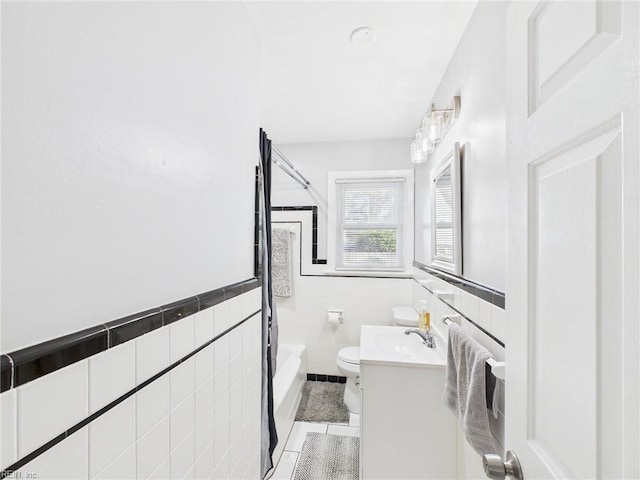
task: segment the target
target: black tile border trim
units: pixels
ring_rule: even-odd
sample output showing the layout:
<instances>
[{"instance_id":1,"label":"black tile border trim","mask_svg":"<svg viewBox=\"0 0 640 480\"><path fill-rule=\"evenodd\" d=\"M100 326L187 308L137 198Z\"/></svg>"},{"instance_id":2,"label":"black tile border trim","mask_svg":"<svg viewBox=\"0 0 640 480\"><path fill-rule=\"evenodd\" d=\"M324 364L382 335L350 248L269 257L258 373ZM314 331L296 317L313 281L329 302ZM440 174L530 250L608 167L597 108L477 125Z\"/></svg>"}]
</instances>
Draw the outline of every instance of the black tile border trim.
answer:
<instances>
[{"instance_id":1,"label":"black tile border trim","mask_svg":"<svg viewBox=\"0 0 640 480\"><path fill-rule=\"evenodd\" d=\"M308 381L324 382L335 383L342 383L342 384L346 383L346 377L342 376L322 374L318 374L308 373L306 379Z\"/></svg>"},{"instance_id":2,"label":"black tile border trim","mask_svg":"<svg viewBox=\"0 0 640 480\"><path fill-rule=\"evenodd\" d=\"M108 329L104 325L100 325L54 339L8 354L13 362L13 388L17 387L96 354L108 349Z\"/></svg>"},{"instance_id":3,"label":"black tile border trim","mask_svg":"<svg viewBox=\"0 0 640 480\"><path fill-rule=\"evenodd\" d=\"M153 376L122 395L99 410L79 422L32 452L21 458L13 464L0 471L0 479L12 478L13 473L62 441L89 424L130 397L189 359L213 343L220 338L234 330L261 312L261 310L257 310L234 325L197 348L185 356L162 370Z\"/></svg>"},{"instance_id":4,"label":"black tile border trim","mask_svg":"<svg viewBox=\"0 0 640 480\"><path fill-rule=\"evenodd\" d=\"M270 211L312 211L312 265L327 265L327 259L318 259L318 247L317 249L318 241L317 242L318 234L318 206L272 206Z\"/></svg>"},{"instance_id":5,"label":"black tile border trim","mask_svg":"<svg viewBox=\"0 0 640 480\"><path fill-rule=\"evenodd\" d=\"M473 320L468 317L448 302L441 298L435 295L435 293L430 289L416 280L417 279L413 279L417 284L434 295L434 297L441 301L449 308L454 311L459 315L485 334L489 337L494 341L504 348L506 344L501 340L496 337L490 332L485 329Z\"/></svg>"},{"instance_id":6,"label":"black tile border trim","mask_svg":"<svg viewBox=\"0 0 640 480\"><path fill-rule=\"evenodd\" d=\"M448 273L443 272L416 261L414 261L413 266L425 272L450 284L484 300L500 308L505 309L505 293L499 291L491 288Z\"/></svg>"},{"instance_id":7,"label":"black tile border trim","mask_svg":"<svg viewBox=\"0 0 640 480\"><path fill-rule=\"evenodd\" d=\"M162 327L183 319L198 312L261 286L263 281L257 277L246 280L142 312L134 314L22 349L1 355L0 386L0 393L20 386L48 374Z\"/></svg>"},{"instance_id":8,"label":"black tile border trim","mask_svg":"<svg viewBox=\"0 0 640 480\"><path fill-rule=\"evenodd\" d=\"M11 358L4 354L0 356L0 383L2 392L11 388L13 384L13 367Z\"/></svg>"}]
</instances>

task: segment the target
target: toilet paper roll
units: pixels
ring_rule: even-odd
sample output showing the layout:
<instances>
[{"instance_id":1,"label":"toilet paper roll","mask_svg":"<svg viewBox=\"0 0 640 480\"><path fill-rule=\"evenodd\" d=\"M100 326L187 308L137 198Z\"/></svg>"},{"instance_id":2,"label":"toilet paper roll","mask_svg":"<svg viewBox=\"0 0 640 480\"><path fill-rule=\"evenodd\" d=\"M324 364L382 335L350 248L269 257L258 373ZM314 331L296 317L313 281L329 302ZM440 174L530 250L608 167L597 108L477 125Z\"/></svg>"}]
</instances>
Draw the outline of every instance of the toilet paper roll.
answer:
<instances>
[{"instance_id":1,"label":"toilet paper roll","mask_svg":"<svg viewBox=\"0 0 640 480\"><path fill-rule=\"evenodd\" d=\"M341 317L339 312L328 312L328 320L329 324L338 326L341 322Z\"/></svg>"}]
</instances>

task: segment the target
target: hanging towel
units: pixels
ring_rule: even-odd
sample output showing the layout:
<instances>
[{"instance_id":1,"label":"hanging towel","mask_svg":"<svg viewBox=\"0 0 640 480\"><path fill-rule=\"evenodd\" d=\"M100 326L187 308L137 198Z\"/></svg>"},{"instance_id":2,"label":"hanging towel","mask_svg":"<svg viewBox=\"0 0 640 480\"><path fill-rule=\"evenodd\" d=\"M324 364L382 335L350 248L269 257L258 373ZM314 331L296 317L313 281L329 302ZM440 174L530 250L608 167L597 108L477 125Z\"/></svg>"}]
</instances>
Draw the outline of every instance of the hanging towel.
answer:
<instances>
[{"instance_id":1,"label":"hanging towel","mask_svg":"<svg viewBox=\"0 0 640 480\"><path fill-rule=\"evenodd\" d=\"M290 229L274 228L272 230L272 284L274 296L283 297L291 297L291 273L290 250Z\"/></svg>"},{"instance_id":2,"label":"hanging towel","mask_svg":"<svg viewBox=\"0 0 640 480\"><path fill-rule=\"evenodd\" d=\"M457 418L468 442L478 454L496 453L501 451L490 429L488 414L486 394L485 369L486 362L491 356L490 352L465 333L463 329L450 321L448 332L448 352L444 394L443 401Z\"/></svg>"}]
</instances>

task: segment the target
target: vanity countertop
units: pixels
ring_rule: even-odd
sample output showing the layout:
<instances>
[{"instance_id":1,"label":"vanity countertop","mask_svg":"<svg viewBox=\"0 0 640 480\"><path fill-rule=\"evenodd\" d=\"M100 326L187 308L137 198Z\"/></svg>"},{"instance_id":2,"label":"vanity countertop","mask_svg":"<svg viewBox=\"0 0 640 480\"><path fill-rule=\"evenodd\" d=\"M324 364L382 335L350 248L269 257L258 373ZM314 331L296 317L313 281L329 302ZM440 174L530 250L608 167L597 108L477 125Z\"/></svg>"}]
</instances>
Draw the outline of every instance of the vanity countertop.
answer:
<instances>
[{"instance_id":1,"label":"vanity countertop","mask_svg":"<svg viewBox=\"0 0 640 480\"><path fill-rule=\"evenodd\" d=\"M436 368L443 368L446 364L446 342L435 332L436 348L427 348L422 342L421 338L415 334L405 335L404 332L408 327L365 325L361 327L360 364L373 364Z\"/></svg>"}]
</instances>

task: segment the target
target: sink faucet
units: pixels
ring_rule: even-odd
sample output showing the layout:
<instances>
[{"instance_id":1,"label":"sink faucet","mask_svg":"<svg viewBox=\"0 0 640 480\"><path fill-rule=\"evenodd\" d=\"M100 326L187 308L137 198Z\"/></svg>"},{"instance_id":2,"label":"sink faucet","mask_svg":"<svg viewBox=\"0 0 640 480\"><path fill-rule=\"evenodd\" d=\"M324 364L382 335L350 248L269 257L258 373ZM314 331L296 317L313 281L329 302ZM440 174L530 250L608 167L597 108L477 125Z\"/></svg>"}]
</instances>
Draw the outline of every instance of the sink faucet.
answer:
<instances>
[{"instance_id":1,"label":"sink faucet","mask_svg":"<svg viewBox=\"0 0 640 480\"><path fill-rule=\"evenodd\" d=\"M428 348L436 348L435 338L429 331L423 332L418 329L414 328L412 329L407 329L403 332L407 335L414 333L420 336L424 345Z\"/></svg>"}]
</instances>

